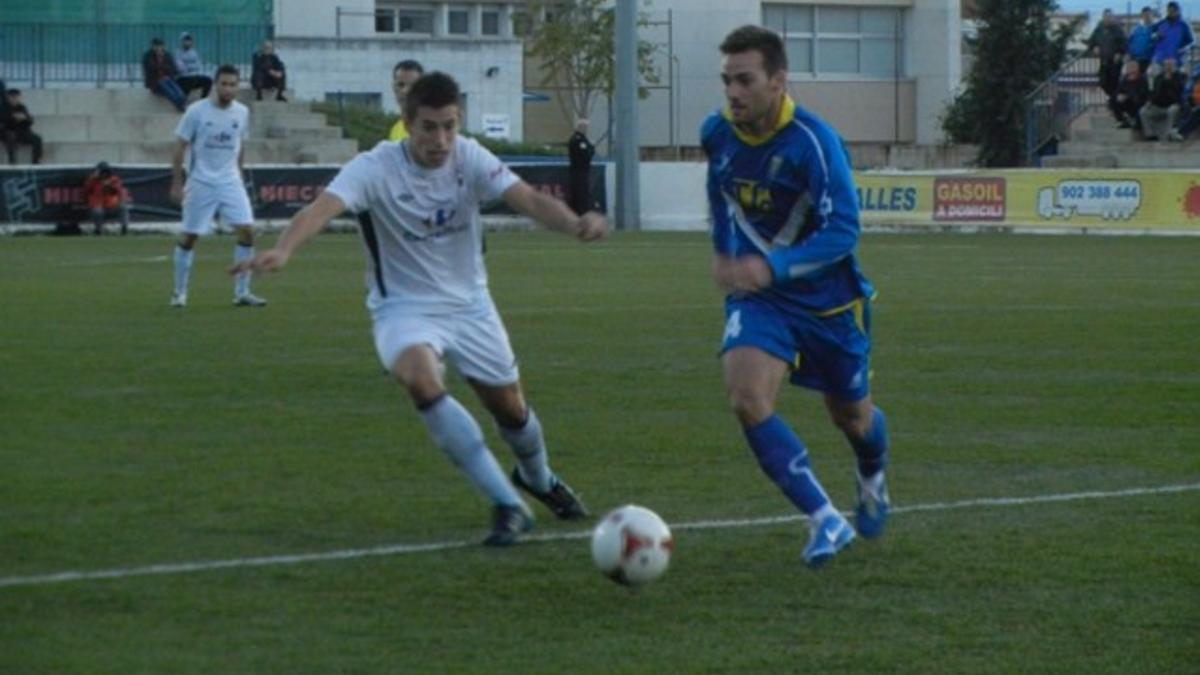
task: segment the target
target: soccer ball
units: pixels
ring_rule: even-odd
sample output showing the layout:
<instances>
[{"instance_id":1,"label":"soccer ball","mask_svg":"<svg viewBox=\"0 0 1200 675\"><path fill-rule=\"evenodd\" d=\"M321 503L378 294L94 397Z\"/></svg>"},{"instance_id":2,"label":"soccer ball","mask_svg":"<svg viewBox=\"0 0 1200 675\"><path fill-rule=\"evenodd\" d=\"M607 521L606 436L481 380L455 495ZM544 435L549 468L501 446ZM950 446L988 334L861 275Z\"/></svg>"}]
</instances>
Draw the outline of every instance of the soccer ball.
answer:
<instances>
[{"instance_id":1,"label":"soccer ball","mask_svg":"<svg viewBox=\"0 0 1200 675\"><path fill-rule=\"evenodd\" d=\"M591 545L594 562L601 572L617 583L630 586L639 586L653 581L662 575L667 569L674 546L672 535L668 526L655 512L640 506L626 505L611 511L598 523L593 532Z\"/></svg>"}]
</instances>

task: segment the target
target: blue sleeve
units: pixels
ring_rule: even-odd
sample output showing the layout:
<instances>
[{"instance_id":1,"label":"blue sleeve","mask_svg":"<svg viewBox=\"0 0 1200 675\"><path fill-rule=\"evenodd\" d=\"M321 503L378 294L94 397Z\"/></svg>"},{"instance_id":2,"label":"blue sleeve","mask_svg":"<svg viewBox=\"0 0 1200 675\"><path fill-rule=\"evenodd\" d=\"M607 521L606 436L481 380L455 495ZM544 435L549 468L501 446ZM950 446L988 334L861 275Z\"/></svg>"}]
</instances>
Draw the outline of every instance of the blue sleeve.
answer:
<instances>
[{"instance_id":1,"label":"blue sleeve","mask_svg":"<svg viewBox=\"0 0 1200 675\"><path fill-rule=\"evenodd\" d=\"M715 146L714 134L720 123L719 117L712 115L702 125L700 132L701 144L708 158L706 178L706 188L712 225L710 233L715 253L723 255L733 255L734 249L733 242L734 236L727 206L720 189L713 163Z\"/></svg>"},{"instance_id":2,"label":"blue sleeve","mask_svg":"<svg viewBox=\"0 0 1200 675\"><path fill-rule=\"evenodd\" d=\"M1180 56L1181 65L1184 53L1192 47L1195 42L1194 36L1189 23L1185 21L1181 21L1183 29L1182 41L1178 53Z\"/></svg>"},{"instance_id":3,"label":"blue sleeve","mask_svg":"<svg viewBox=\"0 0 1200 675\"><path fill-rule=\"evenodd\" d=\"M857 243L859 231L857 197L844 147L831 130L817 129L808 131L808 137L814 142L802 159L801 170L806 173L813 217L816 221L811 235L790 246L773 250L767 257L775 283L782 283L816 273L838 262L852 253Z\"/></svg>"}]
</instances>

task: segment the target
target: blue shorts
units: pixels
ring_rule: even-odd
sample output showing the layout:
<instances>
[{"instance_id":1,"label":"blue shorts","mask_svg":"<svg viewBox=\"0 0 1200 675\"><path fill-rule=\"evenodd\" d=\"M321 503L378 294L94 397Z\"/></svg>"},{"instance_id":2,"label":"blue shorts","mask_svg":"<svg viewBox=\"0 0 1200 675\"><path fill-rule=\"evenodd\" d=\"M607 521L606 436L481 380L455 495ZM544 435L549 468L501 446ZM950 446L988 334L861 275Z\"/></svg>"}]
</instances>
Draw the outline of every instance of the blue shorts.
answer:
<instances>
[{"instance_id":1,"label":"blue shorts","mask_svg":"<svg viewBox=\"0 0 1200 675\"><path fill-rule=\"evenodd\" d=\"M862 299L826 314L818 315L798 311L785 312L754 298L731 298L726 301L726 325L721 347L721 354L738 347L755 347L792 365L790 380L792 384L818 390L843 401L860 401L869 394L870 300Z\"/></svg>"}]
</instances>

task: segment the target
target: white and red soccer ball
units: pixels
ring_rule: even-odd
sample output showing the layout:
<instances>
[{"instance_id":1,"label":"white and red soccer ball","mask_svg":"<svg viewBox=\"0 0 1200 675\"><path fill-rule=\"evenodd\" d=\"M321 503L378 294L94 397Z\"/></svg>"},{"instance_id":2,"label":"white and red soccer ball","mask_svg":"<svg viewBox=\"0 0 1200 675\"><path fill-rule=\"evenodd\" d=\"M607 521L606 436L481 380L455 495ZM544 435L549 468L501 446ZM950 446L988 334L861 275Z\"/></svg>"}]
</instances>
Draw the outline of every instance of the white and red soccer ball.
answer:
<instances>
[{"instance_id":1,"label":"white and red soccer ball","mask_svg":"<svg viewBox=\"0 0 1200 675\"><path fill-rule=\"evenodd\" d=\"M639 586L655 580L667 570L674 547L671 531L665 522L654 512L643 507L630 504L610 511L594 528L591 545L594 562L601 572L618 583L631 586Z\"/></svg>"}]
</instances>

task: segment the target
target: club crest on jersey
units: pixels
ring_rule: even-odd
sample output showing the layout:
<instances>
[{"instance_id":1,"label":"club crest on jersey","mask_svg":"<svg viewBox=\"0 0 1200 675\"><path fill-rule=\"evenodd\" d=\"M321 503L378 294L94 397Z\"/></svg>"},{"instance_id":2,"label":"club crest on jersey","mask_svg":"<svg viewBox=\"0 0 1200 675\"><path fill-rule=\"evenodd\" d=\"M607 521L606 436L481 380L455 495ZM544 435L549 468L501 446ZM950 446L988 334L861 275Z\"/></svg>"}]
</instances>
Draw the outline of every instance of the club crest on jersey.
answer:
<instances>
[{"instance_id":1,"label":"club crest on jersey","mask_svg":"<svg viewBox=\"0 0 1200 675\"><path fill-rule=\"evenodd\" d=\"M755 180L737 178L733 180L737 200L744 211L769 212L773 210L773 206L769 189Z\"/></svg>"},{"instance_id":2,"label":"club crest on jersey","mask_svg":"<svg viewBox=\"0 0 1200 675\"><path fill-rule=\"evenodd\" d=\"M422 222L427 229L431 229L444 227L446 223L453 219L457 210L451 210L448 212L442 209L438 209L434 214L422 220Z\"/></svg>"}]
</instances>

